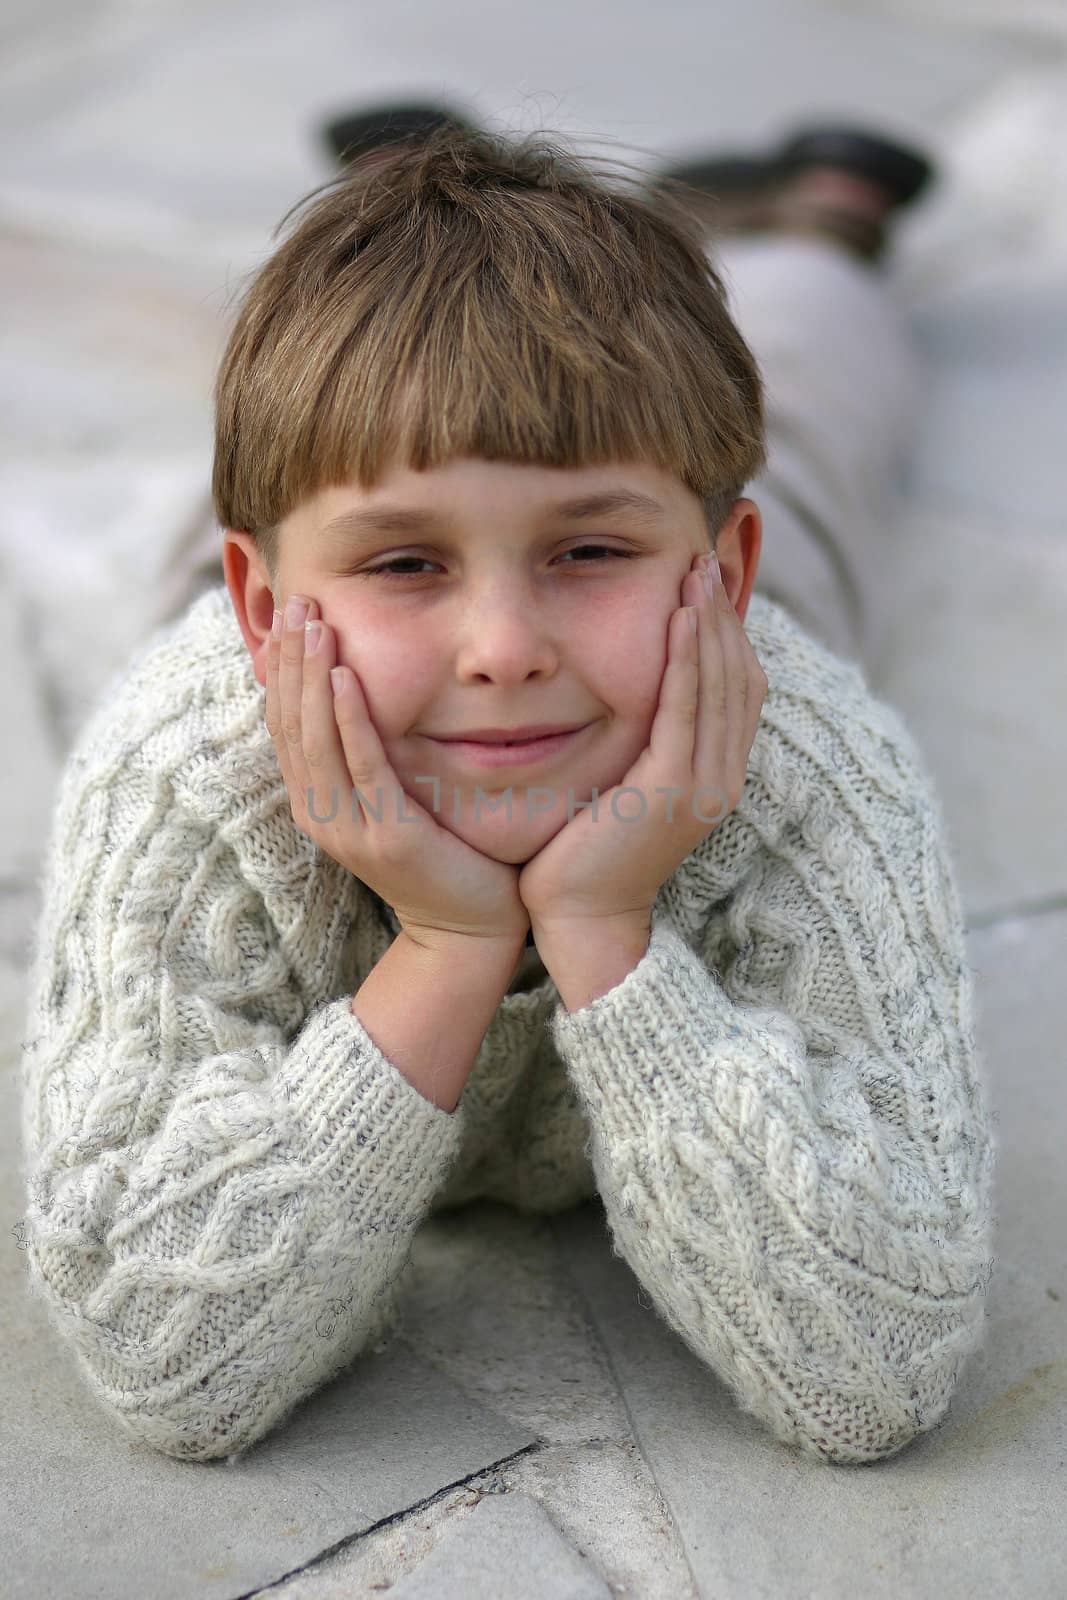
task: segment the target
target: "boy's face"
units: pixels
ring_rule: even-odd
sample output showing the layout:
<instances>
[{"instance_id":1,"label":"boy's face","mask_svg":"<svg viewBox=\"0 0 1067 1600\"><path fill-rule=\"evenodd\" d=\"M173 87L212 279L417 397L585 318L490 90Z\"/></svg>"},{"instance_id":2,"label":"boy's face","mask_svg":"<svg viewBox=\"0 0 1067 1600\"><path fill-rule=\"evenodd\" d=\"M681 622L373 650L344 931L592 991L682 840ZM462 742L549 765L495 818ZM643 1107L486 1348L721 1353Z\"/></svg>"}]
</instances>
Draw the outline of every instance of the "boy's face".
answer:
<instances>
[{"instance_id":1,"label":"boy's face","mask_svg":"<svg viewBox=\"0 0 1067 1600\"><path fill-rule=\"evenodd\" d=\"M648 744L667 656L667 627L694 556L710 547L701 501L676 476L656 466L634 462L563 469L462 458L423 472L394 466L371 492L348 486L323 489L281 523L277 605L295 593L317 600L320 616L336 634L337 659L357 674L374 724L401 787L445 827L490 857L509 864L525 863L569 821L574 808L618 784ZM508 767L480 765L441 737L487 728L512 728L542 722L579 729L555 753ZM620 505L579 516L562 510L564 502L612 492L648 498L650 506ZM340 524L344 515L404 511L411 521L378 527ZM261 683L265 682L266 642L241 618ZM266 572L255 553L244 585L267 585ZM396 817L397 796L384 793L387 814ZM326 794L314 802L321 811L333 803ZM231 594L238 568L227 564Z\"/></svg>"}]
</instances>

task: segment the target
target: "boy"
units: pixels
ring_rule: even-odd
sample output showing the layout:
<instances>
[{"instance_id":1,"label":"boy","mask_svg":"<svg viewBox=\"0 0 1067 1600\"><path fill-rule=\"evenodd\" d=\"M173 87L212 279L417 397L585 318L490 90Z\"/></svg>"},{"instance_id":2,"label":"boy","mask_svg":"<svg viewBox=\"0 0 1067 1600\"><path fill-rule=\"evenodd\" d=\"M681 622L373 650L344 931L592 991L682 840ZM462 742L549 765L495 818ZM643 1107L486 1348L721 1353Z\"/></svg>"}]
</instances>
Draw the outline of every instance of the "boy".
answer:
<instances>
[{"instance_id":1,"label":"boy","mask_svg":"<svg viewBox=\"0 0 1067 1600\"><path fill-rule=\"evenodd\" d=\"M218 373L214 489L227 579L146 644L99 706L70 755L57 805L35 951L24 1094L30 1276L96 1393L129 1435L183 1460L239 1455L389 1330L412 1236L427 1213L484 1196L548 1214L600 1192L616 1245L672 1327L775 1437L823 1460L874 1461L937 1424L985 1325L994 1141L976 1054L961 908L937 799L916 747L896 714L780 604L752 591L763 536L760 507L740 493L766 460L761 378L693 225L668 205L609 188L560 147L448 129L340 178L251 282ZM704 585L697 560L714 549L722 566Z\"/></svg>"}]
</instances>

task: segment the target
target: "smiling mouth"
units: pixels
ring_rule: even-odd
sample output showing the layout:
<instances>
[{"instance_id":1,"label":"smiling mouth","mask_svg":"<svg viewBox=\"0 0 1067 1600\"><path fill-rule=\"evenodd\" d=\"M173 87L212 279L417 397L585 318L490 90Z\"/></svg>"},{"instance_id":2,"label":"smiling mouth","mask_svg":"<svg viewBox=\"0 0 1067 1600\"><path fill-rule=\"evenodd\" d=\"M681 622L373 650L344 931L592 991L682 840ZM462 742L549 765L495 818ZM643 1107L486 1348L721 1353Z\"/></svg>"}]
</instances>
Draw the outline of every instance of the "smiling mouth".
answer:
<instances>
[{"instance_id":1,"label":"smiling mouth","mask_svg":"<svg viewBox=\"0 0 1067 1600\"><path fill-rule=\"evenodd\" d=\"M560 727L529 735L522 736L518 735L501 738L493 736L480 736L475 732L445 736L427 735L440 743L458 743L496 745L512 745L534 743L580 731L584 725L576 725L572 727Z\"/></svg>"},{"instance_id":2,"label":"smiling mouth","mask_svg":"<svg viewBox=\"0 0 1067 1600\"><path fill-rule=\"evenodd\" d=\"M519 741L433 740L441 748L453 751L459 757L484 767L494 767L523 764L548 758L555 755L580 736L592 724L587 724L564 733L542 736Z\"/></svg>"}]
</instances>

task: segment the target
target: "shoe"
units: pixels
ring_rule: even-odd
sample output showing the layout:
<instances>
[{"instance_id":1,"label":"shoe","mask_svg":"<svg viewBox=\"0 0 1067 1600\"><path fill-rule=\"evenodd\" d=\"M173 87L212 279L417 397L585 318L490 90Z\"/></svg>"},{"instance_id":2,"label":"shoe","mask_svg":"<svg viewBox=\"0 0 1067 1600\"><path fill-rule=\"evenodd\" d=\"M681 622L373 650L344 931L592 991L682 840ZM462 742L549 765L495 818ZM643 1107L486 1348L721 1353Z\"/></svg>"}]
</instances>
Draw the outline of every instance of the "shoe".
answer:
<instances>
[{"instance_id":1,"label":"shoe","mask_svg":"<svg viewBox=\"0 0 1067 1600\"><path fill-rule=\"evenodd\" d=\"M434 103L383 103L334 116L319 126L318 132L335 163L342 168L369 153L416 134L427 134L444 125L474 133L474 127L467 119L445 106Z\"/></svg>"},{"instance_id":2,"label":"shoe","mask_svg":"<svg viewBox=\"0 0 1067 1600\"><path fill-rule=\"evenodd\" d=\"M894 207L911 204L928 186L936 173L933 162L917 150L857 128L825 126L816 126L798 132L780 146L777 153L779 164L790 173L818 167L829 167L850 173L877 184L891 196Z\"/></svg>"},{"instance_id":3,"label":"shoe","mask_svg":"<svg viewBox=\"0 0 1067 1600\"><path fill-rule=\"evenodd\" d=\"M866 262L877 263L886 252L889 224L894 214L920 197L937 175L934 162L917 150L856 127L817 125L799 129L764 157L735 154L678 164L662 169L655 175L702 191L700 196L682 196L716 234L771 231L826 236ZM856 184L850 196L849 179Z\"/></svg>"}]
</instances>

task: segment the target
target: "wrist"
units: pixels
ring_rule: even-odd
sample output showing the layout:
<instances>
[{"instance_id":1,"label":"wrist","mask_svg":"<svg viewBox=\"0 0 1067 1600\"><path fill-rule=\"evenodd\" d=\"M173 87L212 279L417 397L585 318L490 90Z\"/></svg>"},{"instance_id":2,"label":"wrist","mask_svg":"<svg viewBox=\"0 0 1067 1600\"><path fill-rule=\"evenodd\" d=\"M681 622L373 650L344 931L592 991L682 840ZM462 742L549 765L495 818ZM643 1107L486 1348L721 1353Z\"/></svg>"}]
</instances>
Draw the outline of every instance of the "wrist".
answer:
<instances>
[{"instance_id":1,"label":"wrist","mask_svg":"<svg viewBox=\"0 0 1067 1600\"><path fill-rule=\"evenodd\" d=\"M569 1013L581 1010L619 985L638 965L647 953L651 939L652 912L641 915L630 912L621 915L559 920L548 923L534 923L534 932L542 959L557 988L564 1006Z\"/></svg>"},{"instance_id":2,"label":"wrist","mask_svg":"<svg viewBox=\"0 0 1067 1600\"><path fill-rule=\"evenodd\" d=\"M419 927L402 929L400 937L419 950L435 954L443 954L452 959L470 959L478 961L492 961L498 959L502 964L508 961L514 963L524 947L525 933L494 935L479 935L440 929Z\"/></svg>"},{"instance_id":3,"label":"wrist","mask_svg":"<svg viewBox=\"0 0 1067 1600\"><path fill-rule=\"evenodd\" d=\"M650 935L652 923L652 910L641 912L630 911L597 916L549 917L541 919L531 914L531 928L537 945L608 935L612 937L628 937L639 934Z\"/></svg>"}]
</instances>

